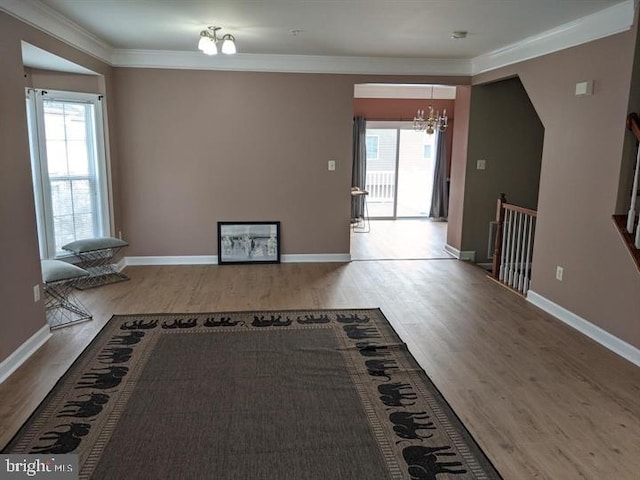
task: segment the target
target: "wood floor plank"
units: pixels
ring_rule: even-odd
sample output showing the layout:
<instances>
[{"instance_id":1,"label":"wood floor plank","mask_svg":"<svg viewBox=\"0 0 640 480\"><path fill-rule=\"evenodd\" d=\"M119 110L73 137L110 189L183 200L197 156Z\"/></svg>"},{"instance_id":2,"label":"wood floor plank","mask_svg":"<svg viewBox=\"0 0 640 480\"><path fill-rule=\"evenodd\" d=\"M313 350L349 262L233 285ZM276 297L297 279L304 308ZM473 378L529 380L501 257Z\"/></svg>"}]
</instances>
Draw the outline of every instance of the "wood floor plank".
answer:
<instances>
[{"instance_id":1,"label":"wood floor plank","mask_svg":"<svg viewBox=\"0 0 640 480\"><path fill-rule=\"evenodd\" d=\"M369 232L351 231L351 256L353 260L374 259L448 259L452 256L445 252L447 223L431 220L427 218L415 219L406 218L398 220L371 220Z\"/></svg>"},{"instance_id":2,"label":"wood floor plank","mask_svg":"<svg viewBox=\"0 0 640 480\"><path fill-rule=\"evenodd\" d=\"M301 308L380 308L505 479L595 479L638 480L640 468L640 369L609 351L486 278L486 274L478 268L455 260L363 261L346 264L284 264L276 265L127 267L126 271L132 280L81 292L81 298L94 315L94 320L55 331L53 337L0 387L0 445L6 444L64 372L113 314L138 313L292 309Z\"/></svg>"}]
</instances>

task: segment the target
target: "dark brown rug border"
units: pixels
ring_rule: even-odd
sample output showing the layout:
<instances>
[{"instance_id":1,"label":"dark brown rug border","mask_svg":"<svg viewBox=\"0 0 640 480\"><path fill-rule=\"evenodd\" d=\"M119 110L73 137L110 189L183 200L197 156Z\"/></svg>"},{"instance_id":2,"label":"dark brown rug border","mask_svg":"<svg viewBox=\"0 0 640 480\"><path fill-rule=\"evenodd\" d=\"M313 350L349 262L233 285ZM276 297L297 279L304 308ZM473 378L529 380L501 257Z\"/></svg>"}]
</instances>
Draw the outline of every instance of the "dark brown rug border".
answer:
<instances>
[{"instance_id":1,"label":"dark brown rug border","mask_svg":"<svg viewBox=\"0 0 640 480\"><path fill-rule=\"evenodd\" d=\"M338 311L377 311L403 346L413 362L418 367L419 373L433 390L434 396L446 411L446 415L450 416L457 421L460 428L460 433L466 442L473 444L482 455L484 460L493 468L500 478L503 478L491 459L478 443L442 393L416 359L380 307L368 307L352 308L306 308L258 310L260 309L215 311L205 312L200 311L194 312L169 312L113 314L105 323L52 387L47 394L7 443L0 450L4 454L7 447L13 443L35 416L39 414L58 386L63 383L70 374L71 370L79 363L109 325L114 318L137 317L146 317L174 315L178 316L201 315L250 314L271 314L276 313Z\"/></svg>"}]
</instances>

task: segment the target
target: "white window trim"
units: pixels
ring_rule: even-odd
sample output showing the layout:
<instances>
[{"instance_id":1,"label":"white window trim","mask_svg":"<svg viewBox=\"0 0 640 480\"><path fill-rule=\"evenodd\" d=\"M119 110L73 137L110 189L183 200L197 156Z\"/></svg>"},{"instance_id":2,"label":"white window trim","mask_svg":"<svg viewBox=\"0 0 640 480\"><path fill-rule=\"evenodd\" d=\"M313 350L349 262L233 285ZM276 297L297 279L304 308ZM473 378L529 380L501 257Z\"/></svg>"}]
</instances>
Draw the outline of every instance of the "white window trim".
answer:
<instances>
[{"instance_id":1,"label":"white window trim","mask_svg":"<svg viewBox=\"0 0 640 480\"><path fill-rule=\"evenodd\" d=\"M42 259L56 258L52 210L50 201L51 195L49 182L44 179L48 178L43 100L62 101L93 104L94 108L94 131L87 132L87 139L94 151L96 159L96 164L90 163L90 175L95 175L96 191L98 191L96 209L97 217L95 221L101 235L109 235L113 224L110 197L108 171L108 160L106 155L104 110L103 105L103 95L53 90L46 90L27 88L26 93L28 99L27 106L27 113L31 159L34 197L37 221L40 254ZM36 129L32 128L34 118Z\"/></svg>"}]
</instances>

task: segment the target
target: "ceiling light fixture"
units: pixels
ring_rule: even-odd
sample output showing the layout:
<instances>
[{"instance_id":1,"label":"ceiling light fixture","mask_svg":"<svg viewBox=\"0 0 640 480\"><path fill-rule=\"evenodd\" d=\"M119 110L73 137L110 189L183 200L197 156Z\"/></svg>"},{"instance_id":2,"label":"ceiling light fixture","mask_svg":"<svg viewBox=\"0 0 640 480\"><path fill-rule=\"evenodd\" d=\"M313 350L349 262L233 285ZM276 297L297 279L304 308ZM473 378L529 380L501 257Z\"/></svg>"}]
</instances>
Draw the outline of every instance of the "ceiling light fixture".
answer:
<instances>
[{"instance_id":1,"label":"ceiling light fixture","mask_svg":"<svg viewBox=\"0 0 640 480\"><path fill-rule=\"evenodd\" d=\"M198 49L208 55L214 55L218 54L218 49L217 45L219 41L222 41L221 52L228 55L236 54L237 53L234 36L230 34L226 34L219 38L216 32L222 28L220 27L209 26L206 30L201 31L198 45Z\"/></svg>"},{"instance_id":2,"label":"ceiling light fixture","mask_svg":"<svg viewBox=\"0 0 640 480\"><path fill-rule=\"evenodd\" d=\"M448 126L448 119L446 113L446 109L443 110L443 114L441 116L439 111L435 111L430 103L428 109L428 115L425 119L425 113L424 109L418 109L415 117L413 126L415 131L426 131L427 134L431 135L437 130L441 132L444 132ZM431 86L431 100L433 100L433 86Z\"/></svg>"},{"instance_id":3,"label":"ceiling light fixture","mask_svg":"<svg viewBox=\"0 0 640 480\"><path fill-rule=\"evenodd\" d=\"M451 35L451 38L454 39L463 39L467 37L468 33L467 31L453 31Z\"/></svg>"}]
</instances>

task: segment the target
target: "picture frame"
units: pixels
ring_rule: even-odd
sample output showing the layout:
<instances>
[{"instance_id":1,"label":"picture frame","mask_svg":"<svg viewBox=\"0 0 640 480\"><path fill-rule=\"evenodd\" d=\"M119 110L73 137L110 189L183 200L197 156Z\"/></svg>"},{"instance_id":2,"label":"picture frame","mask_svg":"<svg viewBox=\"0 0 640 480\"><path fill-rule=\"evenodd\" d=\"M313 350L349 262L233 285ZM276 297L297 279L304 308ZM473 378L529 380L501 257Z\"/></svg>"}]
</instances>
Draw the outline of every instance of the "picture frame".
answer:
<instances>
[{"instance_id":1,"label":"picture frame","mask_svg":"<svg viewBox=\"0 0 640 480\"><path fill-rule=\"evenodd\" d=\"M240 222L221 221L217 222L218 241L218 264L237 264L260 263L265 264L280 263L280 221L274 221Z\"/></svg>"}]
</instances>

